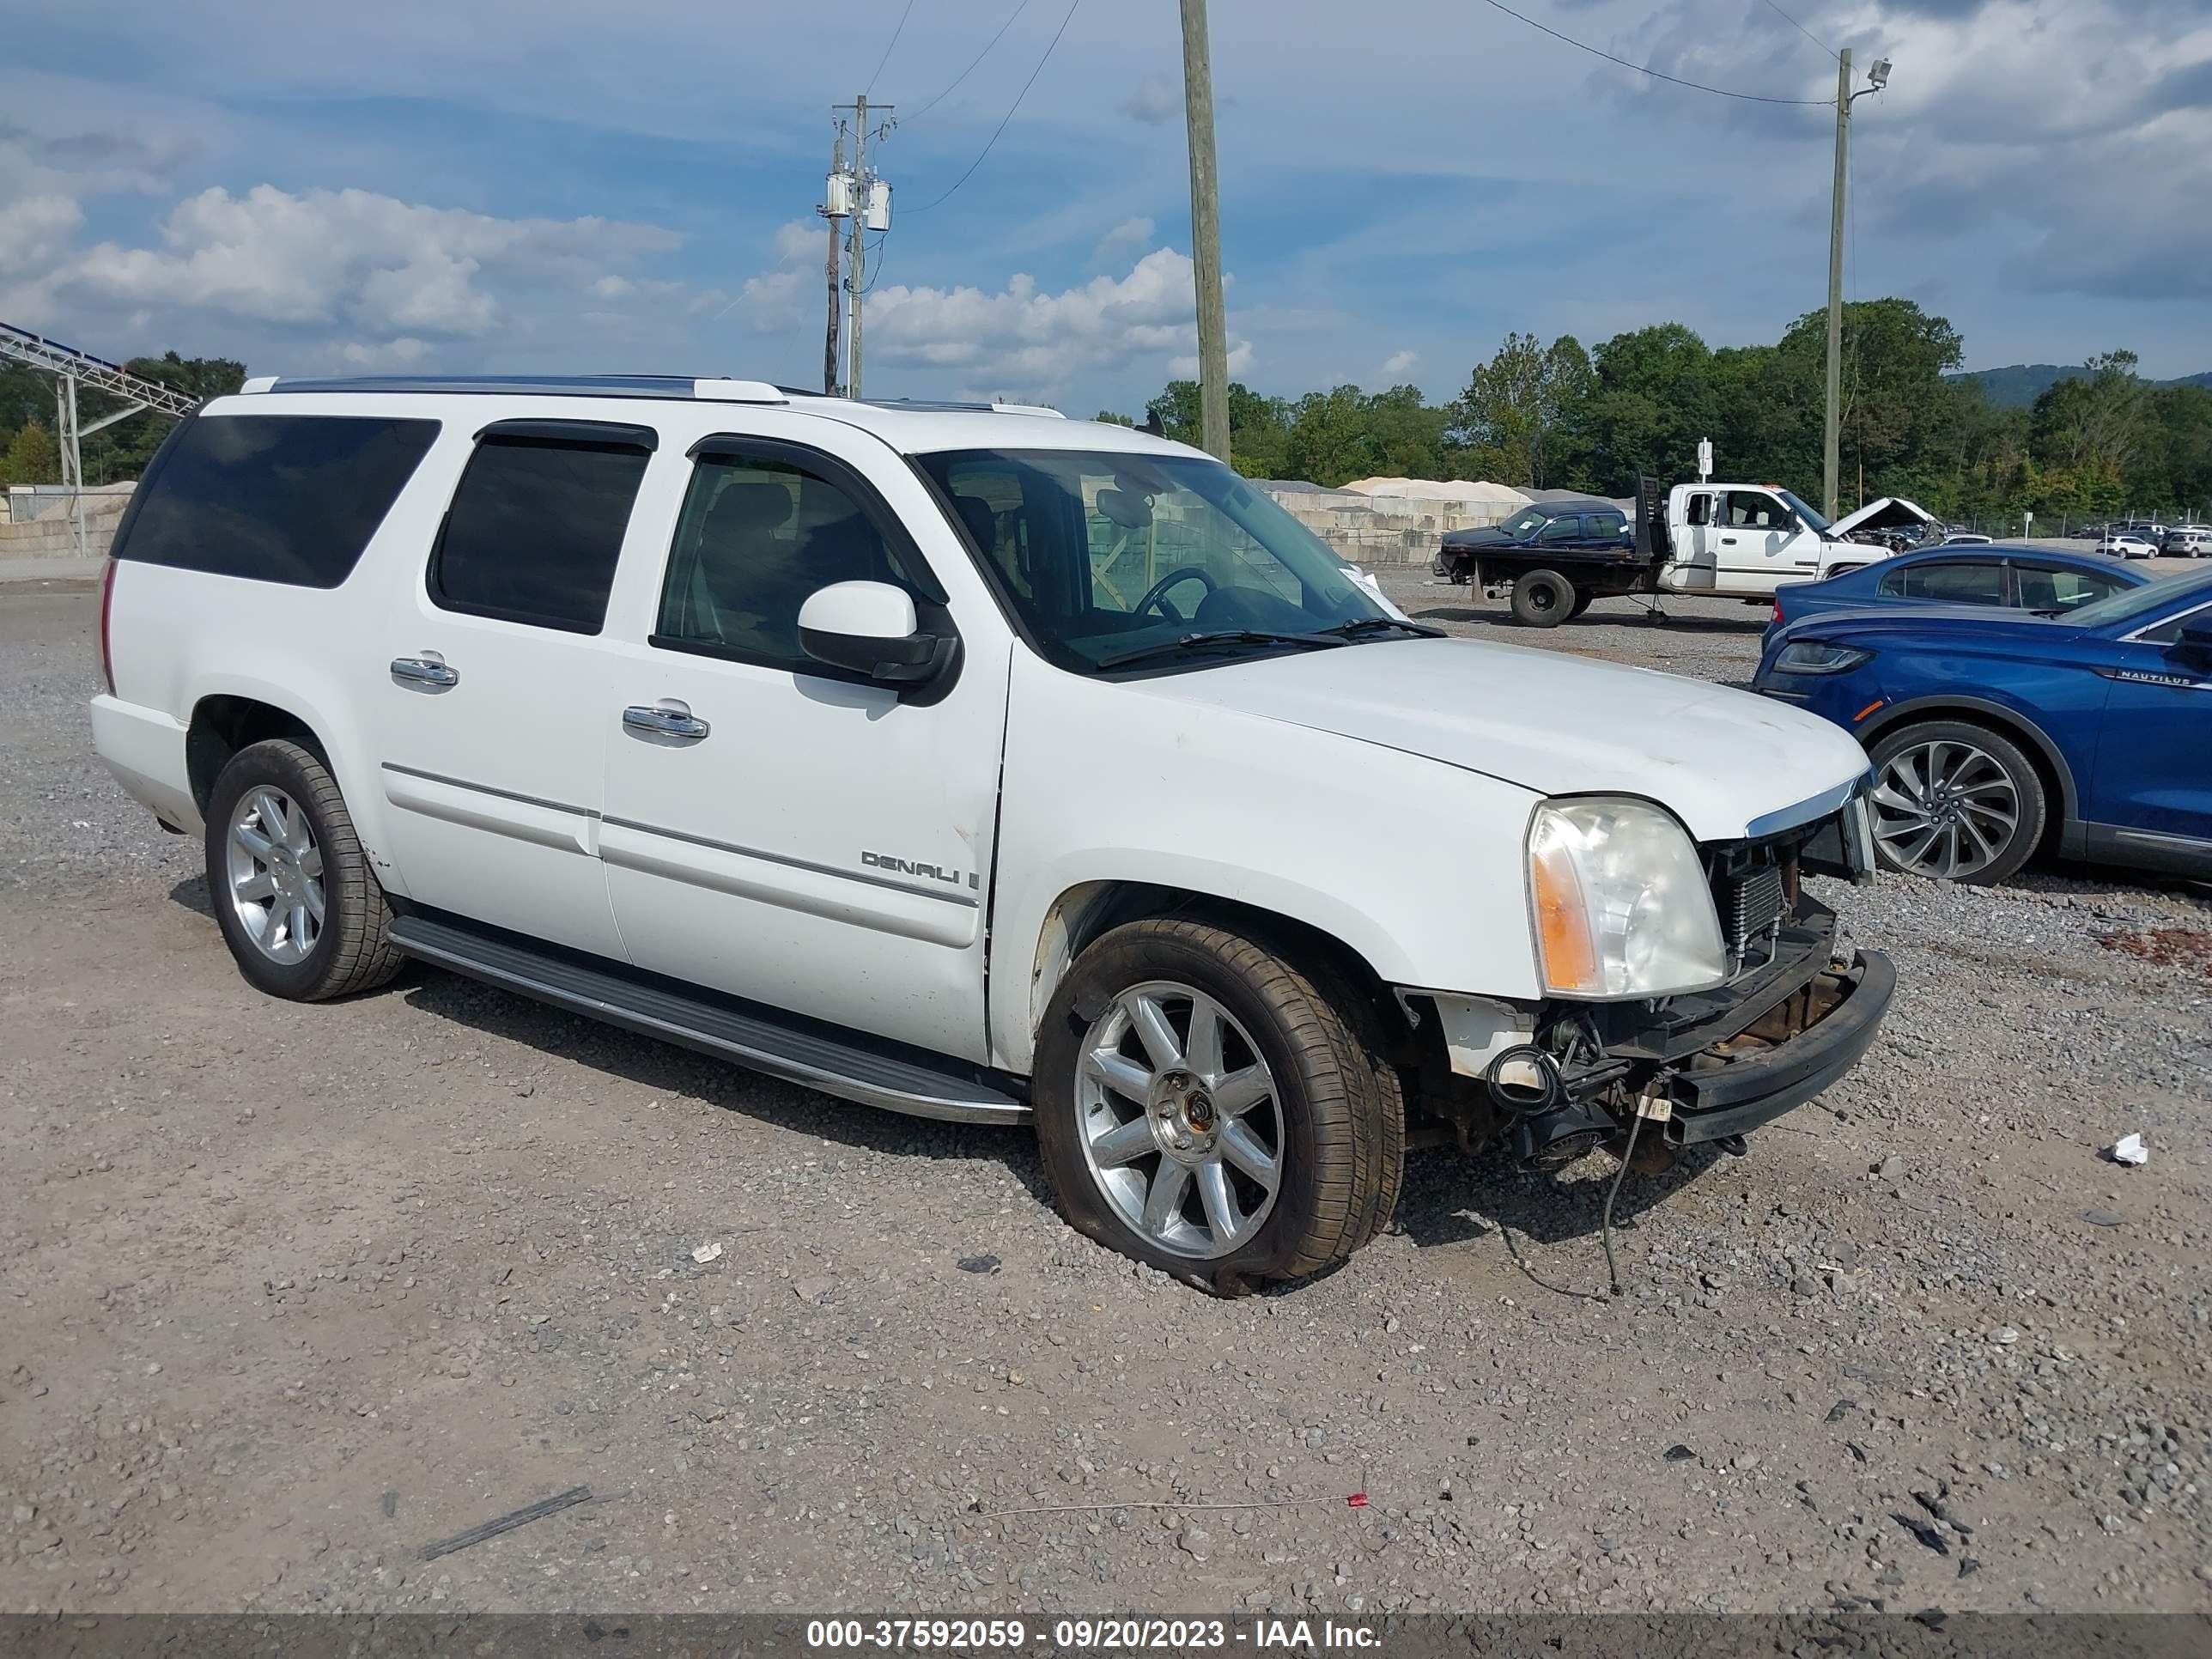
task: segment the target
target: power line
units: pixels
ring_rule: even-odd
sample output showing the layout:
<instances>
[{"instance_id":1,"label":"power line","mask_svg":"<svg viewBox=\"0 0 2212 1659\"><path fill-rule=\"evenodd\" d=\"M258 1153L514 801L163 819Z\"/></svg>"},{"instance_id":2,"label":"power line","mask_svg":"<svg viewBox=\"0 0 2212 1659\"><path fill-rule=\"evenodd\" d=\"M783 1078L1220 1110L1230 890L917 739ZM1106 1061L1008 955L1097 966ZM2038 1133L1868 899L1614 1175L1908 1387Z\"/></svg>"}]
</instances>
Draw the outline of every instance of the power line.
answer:
<instances>
[{"instance_id":1,"label":"power line","mask_svg":"<svg viewBox=\"0 0 2212 1659\"><path fill-rule=\"evenodd\" d=\"M914 0L908 0L905 8L882 57L864 92L863 96L872 94L877 80L880 76L898 41L913 8Z\"/></svg>"},{"instance_id":2,"label":"power line","mask_svg":"<svg viewBox=\"0 0 2212 1659\"><path fill-rule=\"evenodd\" d=\"M1654 79L1690 89L1741 100L1796 106L1832 106L1832 99L1786 99L1738 92L1681 79L1634 63L1570 37L1504 5L1501 0L1485 0L1486 4L1563 43Z\"/></svg>"},{"instance_id":3,"label":"power line","mask_svg":"<svg viewBox=\"0 0 2212 1659\"><path fill-rule=\"evenodd\" d=\"M933 202L909 212L928 211L945 201L962 186L981 165L1006 129L1059 43L1082 0L1072 0L1061 24L1009 110L975 161L948 190Z\"/></svg>"},{"instance_id":4,"label":"power line","mask_svg":"<svg viewBox=\"0 0 2212 1659\"><path fill-rule=\"evenodd\" d=\"M957 88L981 63L1025 9L1029 0L1020 0L1012 14L965 69L946 87L908 118L908 122L927 112Z\"/></svg>"},{"instance_id":5,"label":"power line","mask_svg":"<svg viewBox=\"0 0 2212 1659\"><path fill-rule=\"evenodd\" d=\"M1832 59L1837 57L1835 51L1812 33L1804 25L1774 0L1762 0L1765 4L1796 28L1798 32L1828 55Z\"/></svg>"}]
</instances>

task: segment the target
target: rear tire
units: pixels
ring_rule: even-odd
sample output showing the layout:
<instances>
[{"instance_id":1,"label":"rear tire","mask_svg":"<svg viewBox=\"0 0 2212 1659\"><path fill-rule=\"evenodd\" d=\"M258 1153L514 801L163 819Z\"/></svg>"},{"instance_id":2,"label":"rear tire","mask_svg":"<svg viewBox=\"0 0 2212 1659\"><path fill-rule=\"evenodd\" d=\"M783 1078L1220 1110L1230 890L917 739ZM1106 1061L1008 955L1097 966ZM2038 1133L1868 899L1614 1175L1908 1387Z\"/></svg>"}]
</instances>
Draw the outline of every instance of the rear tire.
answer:
<instances>
[{"instance_id":1,"label":"rear tire","mask_svg":"<svg viewBox=\"0 0 2212 1659\"><path fill-rule=\"evenodd\" d=\"M1884 870L1978 885L2004 881L2023 866L2040 843L2046 823L2047 791L2030 757L2011 739L1987 727L1961 721L1914 722L1881 735L1869 754L1878 781L1871 804L1875 855Z\"/></svg>"},{"instance_id":2,"label":"rear tire","mask_svg":"<svg viewBox=\"0 0 2212 1659\"><path fill-rule=\"evenodd\" d=\"M1325 971L1310 975L1263 943L1198 921L1158 918L1111 930L1083 952L1051 999L1036 1048L1035 1107L1041 1152L1067 1220L1095 1241L1208 1290L1231 1294L1253 1281L1302 1278L1340 1263L1389 1224L1403 1174L1403 1103L1396 1072L1376 1057L1358 1000Z\"/></svg>"},{"instance_id":3,"label":"rear tire","mask_svg":"<svg viewBox=\"0 0 2212 1659\"><path fill-rule=\"evenodd\" d=\"M320 758L297 742L274 738L252 744L233 755L216 780L206 810L205 856L210 896L222 933L243 976L259 991L288 1000L316 1002L364 991L389 981L406 961L385 937L392 912L358 839L335 781Z\"/></svg>"},{"instance_id":4,"label":"rear tire","mask_svg":"<svg viewBox=\"0 0 2212 1659\"><path fill-rule=\"evenodd\" d=\"M1511 607L1516 618L1527 626L1555 627L1576 612L1578 596L1573 584L1559 572L1540 568L1526 574L1515 580L1511 595Z\"/></svg>"}]
</instances>

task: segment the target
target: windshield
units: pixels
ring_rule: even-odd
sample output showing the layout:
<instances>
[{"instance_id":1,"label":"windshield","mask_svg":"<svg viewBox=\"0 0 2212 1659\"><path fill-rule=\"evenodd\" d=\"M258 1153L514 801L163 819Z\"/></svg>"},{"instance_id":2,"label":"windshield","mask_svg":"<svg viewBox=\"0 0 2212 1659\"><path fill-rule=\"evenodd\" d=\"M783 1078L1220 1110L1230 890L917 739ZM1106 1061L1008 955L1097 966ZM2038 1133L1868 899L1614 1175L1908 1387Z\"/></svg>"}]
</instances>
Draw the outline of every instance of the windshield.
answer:
<instances>
[{"instance_id":1,"label":"windshield","mask_svg":"<svg viewBox=\"0 0 2212 1659\"><path fill-rule=\"evenodd\" d=\"M1788 489L1783 489L1778 492L1783 501L1802 519L1806 526L1816 533L1826 532L1831 526L1831 521Z\"/></svg>"},{"instance_id":2,"label":"windshield","mask_svg":"<svg viewBox=\"0 0 2212 1659\"><path fill-rule=\"evenodd\" d=\"M1518 538L1533 533L1548 522L1548 515L1544 510L1535 507L1525 508L1498 526L1502 532L1510 538Z\"/></svg>"},{"instance_id":3,"label":"windshield","mask_svg":"<svg viewBox=\"0 0 2212 1659\"><path fill-rule=\"evenodd\" d=\"M1195 635L1243 634L1181 653L1185 666L1292 647L1256 635L1304 635L1388 614L1347 575L1343 563L1318 537L1226 466L1202 458L1102 452L970 450L919 455L914 459L948 499L1033 641L1059 665L1087 674L1108 659Z\"/></svg>"},{"instance_id":4,"label":"windshield","mask_svg":"<svg viewBox=\"0 0 2212 1659\"><path fill-rule=\"evenodd\" d=\"M2091 629L2130 623L2172 604L2192 597L2202 598L2212 586L2212 570L2182 578L2154 580L2141 586L2128 588L2069 612L2068 622Z\"/></svg>"}]
</instances>

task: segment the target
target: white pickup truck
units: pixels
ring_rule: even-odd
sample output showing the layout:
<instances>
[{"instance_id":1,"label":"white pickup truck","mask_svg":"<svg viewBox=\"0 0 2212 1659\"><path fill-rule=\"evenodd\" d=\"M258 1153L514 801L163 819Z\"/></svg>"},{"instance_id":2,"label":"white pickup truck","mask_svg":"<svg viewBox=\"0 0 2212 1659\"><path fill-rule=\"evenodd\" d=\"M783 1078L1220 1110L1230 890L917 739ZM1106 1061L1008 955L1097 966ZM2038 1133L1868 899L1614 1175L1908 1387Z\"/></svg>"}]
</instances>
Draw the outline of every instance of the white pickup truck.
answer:
<instances>
[{"instance_id":1,"label":"white pickup truck","mask_svg":"<svg viewBox=\"0 0 2212 1659\"><path fill-rule=\"evenodd\" d=\"M1532 626L1553 626L1579 616L1597 599L1632 594L1698 593L1770 600L1780 586L1839 574L1888 556L1889 549L1849 539L1856 532L1888 532L1932 523L1931 514L1899 498L1881 498L1832 523L1781 485L1698 483L1675 485L1662 501L1656 479L1643 479L1636 511L1627 514L1609 501L1573 500L1534 503L1497 526L1445 533L1431 568L1448 580L1479 586L1492 598L1510 597L1516 617Z\"/></svg>"},{"instance_id":2,"label":"white pickup truck","mask_svg":"<svg viewBox=\"0 0 2212 1659\"><path fill-rule=\"evenodd\" d=\"M103 599L96 749L125 787L171 830L202 837L218 925L245 979L271 996L314 1002L380 985L410 957L868 1105L974 1123L1033 1123L1066 1215L1098 1241L1213 1289L1310 1273L1344 1258L1389 1222L1408 1142L1501 1143L1522 1159L1734 1139L1820 1091L1867 1050L1894 985L1879 954L1846 951L1802 878L1869 870L1861 750L1825 720L1746 694L1626 667L1439 636L1377 605L1314 536L1211 458L1137 432L1031 412L832 401L747 380L258 381L188 418L150 465L119 532Z\"/></svg>"}]
</instances>

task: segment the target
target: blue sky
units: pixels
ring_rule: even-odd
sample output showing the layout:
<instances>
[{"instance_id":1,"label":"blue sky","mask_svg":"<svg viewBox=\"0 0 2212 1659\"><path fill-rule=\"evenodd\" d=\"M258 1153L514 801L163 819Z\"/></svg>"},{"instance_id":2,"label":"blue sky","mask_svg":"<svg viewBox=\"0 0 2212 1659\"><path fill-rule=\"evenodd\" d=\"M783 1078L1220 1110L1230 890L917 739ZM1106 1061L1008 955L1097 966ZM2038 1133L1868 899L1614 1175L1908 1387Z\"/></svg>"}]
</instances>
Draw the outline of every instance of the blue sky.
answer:
<instances>
[{"instance_id":1,"label":"blue sky","mask_svg":"<svg viewBox=\"0 0 2212 1659\"><path fill-rule=\"evenodd\" d=\"M1171 0L1083 0L1006 131L967 184L933 207L982 149L1068 12L1066 0L914 1L852 0L832 9L723 0L387 0L372 10L244 0L0 3L15 58L0 119L0 318L116 356L160 348L244 357L255 371L646 369L819 379L825 233L813 214L831 139L829 109L869 82L901 123L878 152L897 205L868 307L869 390L884 394L1003 395L1135 411L1192 354L1177 12ZM1597 339L1650 321L1682 319L1717 344L1767 339L1825 299L1831 112L1691 94L1603 64L1472 0L1212 0L1224 251L1237 372L1263 392L1409 380L1444 398L1510 329ZM2132 347L2159 376L2212 369L2212 14L2197 0L1872 0L1788 5L1820 41L1898 62L1890 91L1857 104L1849 291L1906 294L1953 319L1976 367ZM1781 99L1832 96L1833 61L1765 0L1527 0L1516 8L1617 55L1690 79ZM1011 16L1004 38L957 88L925 110Z\"/></svg>"}]
</instances>

